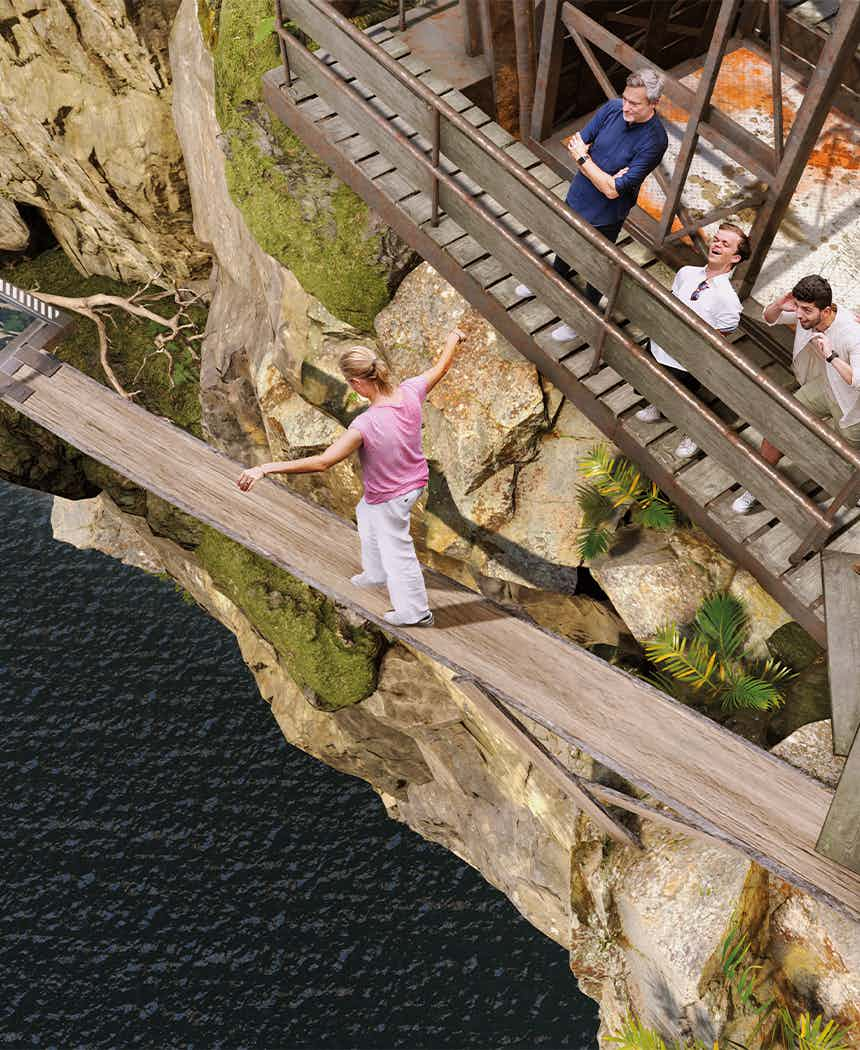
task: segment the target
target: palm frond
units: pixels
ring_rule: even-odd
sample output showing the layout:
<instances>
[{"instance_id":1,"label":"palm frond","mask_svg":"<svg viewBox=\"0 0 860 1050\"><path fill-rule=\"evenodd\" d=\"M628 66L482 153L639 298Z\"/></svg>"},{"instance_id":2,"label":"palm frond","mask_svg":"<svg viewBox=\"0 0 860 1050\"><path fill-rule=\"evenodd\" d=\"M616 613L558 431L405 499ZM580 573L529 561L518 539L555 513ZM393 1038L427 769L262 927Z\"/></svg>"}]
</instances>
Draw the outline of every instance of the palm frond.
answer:
<instances>
[{"instance_id":1,"label":"palm frond","mask_svg":"<svg viewBox=\"0 0 860 1050\"><path fill-rule=\"evenodd\" d=\"M784 1044L792 1050L848 1050L850 1043L847 1041L851 1033L842 1026L832 1020L825 1023L821 1014L812 1017L806 1011L795 1020L784 1007L780 1012L779 1021Z\"/></svg>"},{"instance_id":2,"label":"palm frond","mask_svg":"<svg viewBox=\"0 0 860 1050\"><path fill-rule=\"evenodd\" d=\"M663 666L673 677L697 690L705 686L715 689L719 668L717 656L699 637L688 641L682 637L676 625L668 624L649 642L644 643L646 654L653 663Z\"/></svg>"},{"instance_id":3,"label":"palm frond","mask_svg":"<svg viewBox=\"0 0 860 1050\"><path fill-rule=\"evenodd\" d=\"M633 510L633 520L644 527L657 530L669 530L676 524L676 517L674 507L663 498L653 498L649 496Z\"/></svg>"},{"instance_id":4,"label":"palm frond","mask_svg":"<svg viewBox=\"0 0 860 1050\"><path fill-rule=\"evenodd\" d=\"M735 596L725 593L716 593L706 598L698 610L695 620L695 626L698 633L719 655L722 660L727 661L734 660L738 658L748 631L748 615L742 603Z\"/></svg>"},{"instance_id":5,"label":"palm frond","mask_svg":"<svg viewBox=\"0 0 860 1050\"><path fill-rule=\"evenodd\" d=\"M723 711L731 711L741 709L748 709L764 711L775 709L782 705L785 699L774 683L755 676L739 668L739 667L729 669L719 693L719 697Z\"/></svg>"},{"instance_id":6,"label":"palm frond","mask_svg":"<svg viewBox=\"0 0 860 1050\"><path fill-rule=\"evenodd\" d=\"M656 1031L646 1028L634 1017L628 1016L623 1023L620 1030L611 1034L606 1037L606 1043L621 1050L666 1050L666 1045L663 1039Z\"/></svg>"},{"instance_id":7,"label":"palm frond","mask_svg":"<svg viewBox=\"0 0 860 1050\"><path fill-rule=\"evenodd\" d=\"M583 526L590 527L602 524L607 521L613 516L614 510L612 503L594 484L579 483L576 488L576 498L583 516Z\"/></svg>"},{"instance_id":8,"label":"palm frond","mask_svg":"<svg viewBox=\"0 0 860 1050\"><path fill-rule=\"evenodd\" d=\"M759 678L764 681L775 683L797 677L797 673L789 666L774 658L770 657L763 662L756 663L751 659L747 660L752 672Z\"/></svg>"},{"instance_id":9,"label":"palm frond","mask_svg":"<svg viewBox=\"0 0 860 1050\"><path fill-rule=\"evenodd\" d=\"M606 553L611 543L613 536L612 530L595 526L581 529L577 537L577 548L580 559L584 562L589 562Z\"/></svg>"},{"instance_id":10,"label":"palm frond","mask_svg":"<svg viewBox=\"0 0 860 1050\"><path fill-rule=\"evenodd\" d=\"M611 453L608 446L604 444L598 444L590 449L578 462L578 471L581 476L589 479L610 478L612 474L615 458Z\"/></svg>"}]
</instances>

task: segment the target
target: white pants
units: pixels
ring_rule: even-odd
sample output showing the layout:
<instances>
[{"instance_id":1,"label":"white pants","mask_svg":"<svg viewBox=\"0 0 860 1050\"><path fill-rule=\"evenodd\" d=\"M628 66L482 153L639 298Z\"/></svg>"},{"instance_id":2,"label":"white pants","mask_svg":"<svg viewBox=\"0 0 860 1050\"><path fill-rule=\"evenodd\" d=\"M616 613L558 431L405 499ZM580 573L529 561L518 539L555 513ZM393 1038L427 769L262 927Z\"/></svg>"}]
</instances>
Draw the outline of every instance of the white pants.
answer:
<instances>
[{"instance_id":1,"label":"white pants","mask_svg":"<svg viewBox=\"0 0 860 1050\"><path fill-rule=\"evenodd\" d=\"M410 517L412 508L423 490L417 489L411 492L378 504L368 504L363 497L357 505L356 513L361 549L362 570L372 580L386 583L394 612L416 622L429 611L423 575L410 533Z\"/></svg>"}]
</instances>

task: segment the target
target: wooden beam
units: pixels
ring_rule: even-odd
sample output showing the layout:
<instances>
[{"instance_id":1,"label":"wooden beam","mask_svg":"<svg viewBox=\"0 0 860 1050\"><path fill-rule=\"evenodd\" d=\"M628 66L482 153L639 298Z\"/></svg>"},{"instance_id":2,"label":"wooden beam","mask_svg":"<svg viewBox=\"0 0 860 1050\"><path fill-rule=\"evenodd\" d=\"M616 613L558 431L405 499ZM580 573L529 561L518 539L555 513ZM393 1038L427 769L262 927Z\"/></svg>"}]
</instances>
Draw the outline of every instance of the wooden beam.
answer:
<instances>
[{"instance_id":1,"label":"wooden beam","mask_svg":"<svg viewBox=\"0 0 860 1050\"><path fill-rule=\"evenodd\" d=\"M545 774L547 778L605 833L616 842L640 850L641 844L637 835L620 822L595 798L588 781L567 768L527 729L516 715L492 694L472 680L464 678L455 678L454 683L478 712L482 721L504 738L531 763Z\"/></svg>"},{"instance_id":2,"label":"wooden beam","mask_svg":"<svg viewBox=\"0 0 860 1050\"><path fill-rule=\"evenodd\" d=\"M533 0L513 0L513 14L515 37L519 105L519 134L521 140L526 140L529 136L534 95L535 81L534 30L534 19Z\"/></svg>"},{"instance_id":3,"label":"wooden beam","mask_svg":"<svg viewBox=\"0 0 860 1050\"><path fill-rule=\"evenodd\" d=\"M835 93L860 41L860 1L846 0L839 13L831 36L825 45L789 134L783 157L771 186L767 200L758 213L750 235L753 254L742 269L741 300L751 293L814 146L820 133Z\"/></svg>"},{"instance_id":4,"label":"wooden beam","mask_svg":"<svg viewBox=\"0 0 860 1050\"><path fill-rule=\"evenodd\" d=\"M828 661L833 727L833 748L836 755L847 755L860 727L860 602L860 555L826 550L821 555L822 577L828 635ZM860 812L856 817L860 823Z\"/></svg>"},{"instance_id":5,"label":"wooden beam","mask_svg":"<svg viewBox=\"0 0 860 1050\"><path fill-rule=\"evenodd\" d=\"M576 29L593 44L608 53L630 70L645 67L654 68L664 79L664 93L674 102L689 112L692 108L695 98L694 92L671 75L572 5L569 0L562 5L562 19L567 27ZM700 122L699 132L718 148L737 161L764 181L771 181L775 167L773 150L762 143L752 134L731 118L718 110L713 110L708 119Z\"/></svg>"},{"instance_id":6,"label":"wooden beam","mask_svg":"<svg viewBox=\"0 0 860 1050\"><path fill-rule=\"evenodd\" d=\"M698 140L700 121L710 113L711 99L727 44L731 36L734 22L740 0L724 0L720 9L712 40L707 55L703 70L688 117L679 153L675 163L671 182L666 192L666 199L658 224L658 244L662 243L670 229L681 200L681 196Z\"/></svg>"},{"instance_id":7,"label":"wooden beam","mask_svg":"<svg viewBox=\"0 0 860 1050\"><path fill-rule=\"evenodd\" d=\"M817 841L816 849L820 854L854 872L860 873L860 733L854 739L835 794Z\"/></svg>"},{"instance_id":8,"label":"wooden beam","mask_svg":"<svg viewBox=\"0 0 860 1050\"><path fill-rule=\"evenodd\" d=\"M670 245L693 233L703 227L734 214L742 209L758 207L765 198L765 192L756 192L743 200L716 208L698 217L693 217L690 223L666 236L662 243Z\"/></svg>"},{"instance_id":9,"label":"wooden beam","mask_svg":"<svg viewBox=\"0 0 860 1050\"><path fill-rule=\"evenodd\" d=\"M563 47L563 29L560 19L560 11L563 0L546 0L544 8L530 130L531 138L540 141L549 137L552 130L557 100Z\"/></svg>"},{"instance_id":10,"label":"wooden beam","mask_svg":"<svg viewBox=\"0 0 860 1050\"><path fill-rule=\"evenodd\" d=\"M459 0L463 24L464 38L464 51L467 57L475 57L483 54L483 43L480 16L480 11L478 5L478 0Z\"/></svg>"},{"instance_id":11,"label":"wooden beam","mask_svg":"<svg viewBox=\"0 0 860 1050\"><path fill-rule=\"evenodd\" d=\"M771 58L774 137L774 148L777 164L781 163L784 146L784 139L782 85L782 63L781 28L782 0L769 0L769 18Z\"/></svg>"}]
</instances>

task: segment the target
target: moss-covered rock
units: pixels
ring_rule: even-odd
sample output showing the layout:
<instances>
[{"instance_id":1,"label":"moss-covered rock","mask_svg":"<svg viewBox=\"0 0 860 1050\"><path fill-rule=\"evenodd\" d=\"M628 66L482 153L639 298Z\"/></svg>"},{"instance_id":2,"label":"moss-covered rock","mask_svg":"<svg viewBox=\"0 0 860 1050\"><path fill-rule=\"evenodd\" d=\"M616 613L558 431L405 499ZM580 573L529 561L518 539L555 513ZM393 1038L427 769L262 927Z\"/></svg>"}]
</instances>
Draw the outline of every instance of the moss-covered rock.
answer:
<instances>
[{"instance_id":1,"label":"moss-covered rock","mask_svg":"<svg viewBox=\"0 0 860 1050\"><path fill-rule=\"evenodd\" d=\"M350 624L338 611L334 604L288 573L212 529L204 526L202 542L197 549L197 556L216 584L245 614L264 638L274 647L290 674L302 689L309 701L326 710L335 710L361 701L375 691L384 642L382 635L374 628Z\"/></svg>"},{"instance_id":2,"label":"moss-covered rock","mask_svg":"<svg viewBox=\"0 0 860 1050\"><path fill-rule=\"evenodd\" d=\"M390 295L413 260L413 254L351 190L334 177L326 165L306 150L298 138L270 115L261 101L261 76L279 63L279 54L272 35L255 44L255 34L262 21L271 17L271 0L222 0L218 14L217 42L214 47L217 116L222 130L228 188L261 249L294 273L306 291L318 298L334 315L367 332L376 313L388 302ZM205 9L210 18L213 10L211 5Z\"/></svg>"}]
</instances>

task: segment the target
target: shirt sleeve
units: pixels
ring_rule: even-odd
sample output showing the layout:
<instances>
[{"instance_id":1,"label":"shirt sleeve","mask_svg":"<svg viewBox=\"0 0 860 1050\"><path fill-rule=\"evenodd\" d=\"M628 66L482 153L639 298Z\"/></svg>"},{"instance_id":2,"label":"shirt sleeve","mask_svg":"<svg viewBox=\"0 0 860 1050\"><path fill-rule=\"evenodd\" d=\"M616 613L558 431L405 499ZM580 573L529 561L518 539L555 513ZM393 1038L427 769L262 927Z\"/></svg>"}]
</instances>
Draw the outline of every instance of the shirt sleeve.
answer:
<instances>
[{"instance_id":1,"label":"shirt sleeve","mask_svg":"<svg viewBox=\"0 0 860 1050\"><path fill-rule=\"evenodd\" d=\"M796 325L796 314L788 311L782 311L776 320L772 322L769 322L764 315L764 311L765 307L762 312L762 318L768 326L775 326L779 324Z\"/></svg>"},{"instance_id":2,"label":"shirt sleeve","mask_svg":"<svg viewBox=\"0 0 860 1050\"><path fill-rule=\"evenodd\" d=\"M722 331L732 331L738 327L742 313L742 309L741 304L723 303L719 312L714 319L714 327Z\"/></svg>"},{"instance_id":3,"label":"shirt sleeve","mask_svg":"<svg viewBox=\"0 0 860 1050\"><path fill-rule=\"evenodd\" d=\"M657 167L666 151L668 144L668 140L661 137L650 142L633 158L628 167L628 171L621 177L615 180L615 186L618 193L631 193L638 194L639 189L647 176ZM608 172L611 176L614 172Z\"/></svg>"},{"instance_id":4,"label":"shirt sleeve","mask_svg":"<svg viewBox=\"0 0 860 1050\"><path fill-rule=\"evenodd\" d=\"M607 102L596 112L586 126L581 130L580 134L584 142L591 144L599 131L605 123L608 116L612 109L611 102Z\"/></svg>"},{"instance_id":5,"label":"shirt sleeve","mask_svg":"<svg viewBox=\"0 0 860 1050\"><path fill-rule=\"evenodd\" d=\"M860 335L858 338L852 341L848 346L848 362L850 365L853 373L851 385L853 388L860 389Z\"/></svg>"},{"instance_id":6,"label":"shirt sleeve","mask_svg":"<svg viewBox=\"0 0 860 1050\"><path fill-rule=\"evenodd\" d=\"M422 403L426 399L428 386L427 380L424 375L418 375L403 381L400 385L412 389L417 395Z\"/></svg>"}]
</instances>

